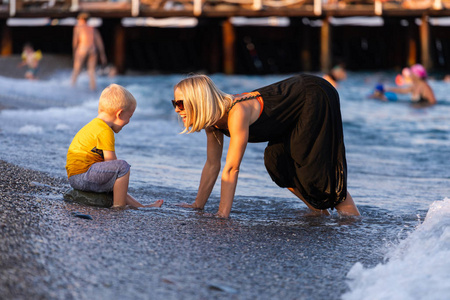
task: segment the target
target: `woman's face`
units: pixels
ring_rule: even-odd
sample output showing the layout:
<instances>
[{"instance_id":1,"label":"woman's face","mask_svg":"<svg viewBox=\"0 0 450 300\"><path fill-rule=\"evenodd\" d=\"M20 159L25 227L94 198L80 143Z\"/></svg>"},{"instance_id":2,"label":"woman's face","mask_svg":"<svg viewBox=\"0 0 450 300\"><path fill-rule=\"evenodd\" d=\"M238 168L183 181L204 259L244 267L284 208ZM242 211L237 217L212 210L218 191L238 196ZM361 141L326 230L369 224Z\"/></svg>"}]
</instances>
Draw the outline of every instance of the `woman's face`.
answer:
<instances>
[{"instance_id":1,"label":"woman's face","mask_svg":"<svg viewBox=\"0 0 450 300\"><path fill-rule=\"evenodd\" d=\"M182 120L184 125L186 126L186 111L182 105L176 105L175 108L175 112L178 113ZM182 102L184 99L184 97L178 87L174 92L174 101L177 102L181 100Z\"/></svg>"}]
</instances>

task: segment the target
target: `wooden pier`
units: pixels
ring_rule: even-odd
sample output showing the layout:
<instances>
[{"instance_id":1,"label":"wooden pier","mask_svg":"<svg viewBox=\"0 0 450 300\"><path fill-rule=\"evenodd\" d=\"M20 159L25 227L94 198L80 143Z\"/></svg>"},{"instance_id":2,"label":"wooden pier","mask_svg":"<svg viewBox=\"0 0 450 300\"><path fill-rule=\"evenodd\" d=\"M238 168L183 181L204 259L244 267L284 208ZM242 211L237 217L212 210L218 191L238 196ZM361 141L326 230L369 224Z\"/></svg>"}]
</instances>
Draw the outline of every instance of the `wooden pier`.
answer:
<instances>
[{"instance_id":1,"label":"wooden pier","mask_svg":"<svg viewBox=\"0 0 450 300\"><path fill-rule=\"evenodd\" d=\"M62 0L0 0L0 39L2 56L20 53L22 45L29 41L45 53L71 54L71 41L74 18L81 11L90 13L92 17L101 18L102 23L99 29L105 41L109 61L114 63L120 72L130 69L146 71L175 72L204 71L208 72L270 74L306 71L319 71L326 72L335 64L344 62L349 69L398 69L414 63L421 63L428 68L444 71L450 69L450 20L450 0L416 0L394 1L366 0L334 0L324 3L320 0L132 0L117 2L104 1ZM20 20L41 20L33 26L20 26Z\"/></svg>"}]
</instances>

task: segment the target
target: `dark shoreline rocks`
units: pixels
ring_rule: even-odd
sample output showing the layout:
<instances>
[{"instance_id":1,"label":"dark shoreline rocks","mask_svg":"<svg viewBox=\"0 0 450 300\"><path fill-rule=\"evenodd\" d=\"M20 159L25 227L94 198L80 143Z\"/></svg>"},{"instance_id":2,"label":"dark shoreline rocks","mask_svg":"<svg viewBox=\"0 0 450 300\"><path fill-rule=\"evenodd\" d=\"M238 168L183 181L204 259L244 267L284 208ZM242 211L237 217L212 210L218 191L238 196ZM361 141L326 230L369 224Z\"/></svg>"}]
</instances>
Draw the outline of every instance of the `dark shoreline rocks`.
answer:
<instances>
[{"instance_id":1,"label":"dark shoreline rocks","mask_svg":"<svg viewBox=\"0 0 450 300\"><path fill-rule=\"evenodd\" d=\"M71 201L90 206L108 208L112 207L113 203L113 193L94 193L77 190L71 188L63 193L63 198L67 201Z\"/></svg>"}]
</instances>

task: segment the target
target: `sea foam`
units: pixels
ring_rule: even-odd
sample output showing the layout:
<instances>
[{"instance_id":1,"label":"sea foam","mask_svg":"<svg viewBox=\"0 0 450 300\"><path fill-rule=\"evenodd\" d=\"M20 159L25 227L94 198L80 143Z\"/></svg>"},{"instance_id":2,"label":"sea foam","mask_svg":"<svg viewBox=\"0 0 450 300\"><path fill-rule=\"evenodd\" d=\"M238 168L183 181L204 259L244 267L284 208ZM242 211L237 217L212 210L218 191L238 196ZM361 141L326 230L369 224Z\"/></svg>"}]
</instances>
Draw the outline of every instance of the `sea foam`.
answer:
<instances>
[{"instance_id":1,"label":"sea foam","mask_svg":"<svg viewBox=\"0 0 450 300\"><path fill-rule=\"evenodd\" d=\"M392 249L386 256L386 262L373 268L364 268L361 263L355 264L348 273L348 283L351 291L343 295L341 299L348 300L375 299L379 300L386 299L406 300L415 299L427 299L440 300L449 299L450 291L450 199L446 198L442 201L437 201L431 204L425 219L423 223L405 239Z\"/></svg>"}]
</instances>

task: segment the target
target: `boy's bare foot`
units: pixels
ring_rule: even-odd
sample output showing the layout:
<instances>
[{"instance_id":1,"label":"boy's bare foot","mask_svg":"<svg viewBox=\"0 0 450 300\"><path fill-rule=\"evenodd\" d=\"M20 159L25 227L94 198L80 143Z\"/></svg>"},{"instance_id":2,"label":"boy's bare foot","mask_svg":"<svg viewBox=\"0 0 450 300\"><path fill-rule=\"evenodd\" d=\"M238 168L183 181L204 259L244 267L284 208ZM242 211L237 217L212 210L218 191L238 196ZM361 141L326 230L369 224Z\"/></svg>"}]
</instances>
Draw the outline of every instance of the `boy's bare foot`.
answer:
<instances>
[{"instance_id":1,"label":"boy's bare foot","mask_svg":"<svg viewBox=\"0 0 450 300\"><path fill-rule=\"evenodd\" d=\"M144 207L161 207L164 201L165 200L158 200L153 203L149 205L145 205Z\"/></svg>"}]
</instances>

